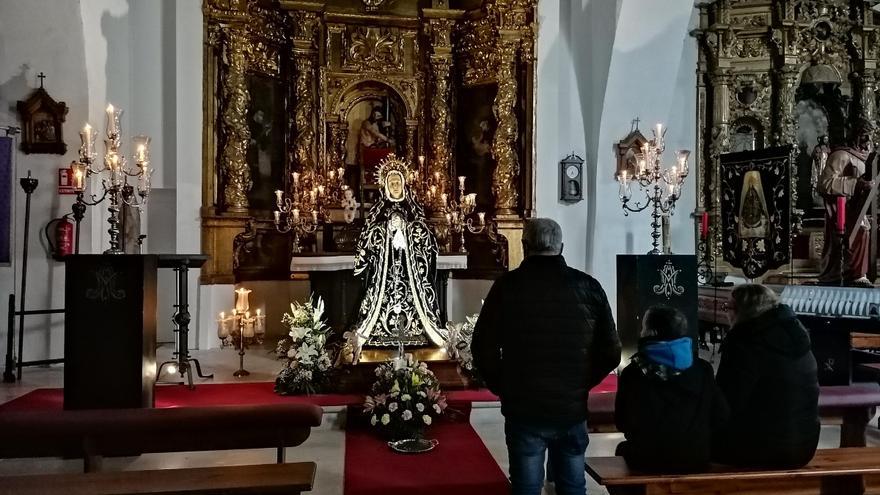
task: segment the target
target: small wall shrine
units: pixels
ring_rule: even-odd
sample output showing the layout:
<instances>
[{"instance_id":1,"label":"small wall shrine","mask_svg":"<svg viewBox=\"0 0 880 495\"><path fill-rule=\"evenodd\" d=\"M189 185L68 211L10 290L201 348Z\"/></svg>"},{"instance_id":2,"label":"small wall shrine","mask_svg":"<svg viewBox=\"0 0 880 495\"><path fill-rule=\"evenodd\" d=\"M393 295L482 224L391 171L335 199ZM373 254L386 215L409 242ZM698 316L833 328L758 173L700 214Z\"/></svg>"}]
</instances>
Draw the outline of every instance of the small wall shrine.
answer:
<instances>
[{"instance_id":1,"label":"small wall shrine","mask_svg":"<svg viewBox=\"0 0 880 495\"><path fill-rule=\"evenodd\" d=\"M202 272L202 283L229 283L242 280L290 279L291 255L353 254L366 212L382 197L374 178L379 164L392 154L402 159L412 172L406 183L425 208L427 222L438 241L440 253L467 253L470 277L490 277L520 263L521 219L532 214L535 201L533 187L534 20L537 0L435 0L372 2L357 0L296 1L206 0L204 4L205 93L202 240L210 260Z\"/></svg>"}]
</instances>

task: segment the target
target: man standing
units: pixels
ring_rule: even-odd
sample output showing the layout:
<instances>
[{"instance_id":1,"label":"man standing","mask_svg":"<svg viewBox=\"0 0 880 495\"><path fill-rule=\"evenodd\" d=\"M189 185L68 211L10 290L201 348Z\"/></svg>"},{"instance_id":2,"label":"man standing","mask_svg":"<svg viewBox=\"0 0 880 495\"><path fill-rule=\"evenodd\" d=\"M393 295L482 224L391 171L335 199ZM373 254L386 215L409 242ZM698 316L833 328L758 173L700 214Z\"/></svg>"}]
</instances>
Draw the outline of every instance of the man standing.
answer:
<instances>
[{"instance_id":1,"label":"man standing","mask_svg":"<svg viewBox=\"0 0 880 495\"><path fill-rule=\"evenodd\" d=\"M817 190L825 198L825 235L819 280L821 284L840 285L842 272L844 284L857 286L874 287L866 277L869 255L869 224L865 215L860 214L874 184L866 167L871 147L872 124L860 118L854 125L850 134L848 146L836 149L829 155L817 185ZM841 271L841 244L838 232L837 197L846 197L846 204L843 243L845 247L843 259L844 266Z\"/></svg>"},{"instance_id":2,"label":"man standing","mask_svg":"<svg viewBox=\"0 0 880 495\"><path fill-rule=\"evenodd\" d=\"M588 392L619 364L621 347L607 297L599 283L589 275L567 266L562 255L562 234L560 226L551 219L533 219L526 222L523 234L524 261L519 268L507 273L495 282L487 296L475 328L472 346L475 366L493 392L500 397L509 457L512 494L539 495L543 487L545 454L549 449L549 464L558 495L585 494L584 456L588 441L586 430Z\"/></svg>"}]
</instances>

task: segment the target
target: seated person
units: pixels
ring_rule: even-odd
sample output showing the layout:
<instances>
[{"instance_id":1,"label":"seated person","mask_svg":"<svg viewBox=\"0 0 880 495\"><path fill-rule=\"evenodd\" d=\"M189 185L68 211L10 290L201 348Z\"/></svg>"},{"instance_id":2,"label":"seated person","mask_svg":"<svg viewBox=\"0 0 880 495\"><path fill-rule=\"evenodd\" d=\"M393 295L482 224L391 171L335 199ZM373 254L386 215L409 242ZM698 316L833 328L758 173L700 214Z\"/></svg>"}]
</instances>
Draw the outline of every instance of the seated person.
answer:
<instances>
[{"instance_id":1,"label":"seated person","mask_svg":"<svg viewBox=\"0 0 880 495\"><path fill-rule=\"evenodd\" d=\"M807 332L789 307L780 303L777 295L769 288L755 283L734 287L729 304L730 319L733 325L720 349L722 353L716 380L730 407L730 419L726 427L717 432L713 452L714 460L722 463L770 469L792 469L802 467L812 459L819 439L818 394L817 366Z\"/></svg>"},{"instance_id":2,"label":"seated person","mask_svg":"<svg viewBox=\"0 0 880 495\"><path fill-rule=\"evenodd\" d=\"M679 310L658 304L648 309L644 316L639 349L620 376L615 408L615 418L618 429L625 434L626 440L618 446L617 455L623 456L630 467L641 471L671 473L701 471L709 465L713 432L725 422L728 412L727 405L714 380L714 370L709 363L701 359L694 360L692 339L687 336L687 321Z\"/></svg>"}]
</instances>

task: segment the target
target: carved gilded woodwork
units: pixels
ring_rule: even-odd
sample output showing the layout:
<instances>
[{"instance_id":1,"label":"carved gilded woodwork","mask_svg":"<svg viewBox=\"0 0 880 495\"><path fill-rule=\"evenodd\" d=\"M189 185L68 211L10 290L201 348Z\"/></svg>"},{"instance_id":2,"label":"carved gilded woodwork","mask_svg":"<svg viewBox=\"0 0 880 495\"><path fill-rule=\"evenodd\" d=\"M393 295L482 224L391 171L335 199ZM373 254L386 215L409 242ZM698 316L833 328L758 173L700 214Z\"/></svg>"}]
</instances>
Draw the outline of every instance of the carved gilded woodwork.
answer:
<instances>
[{"instance_id":1,"label":"carved gilded woodwork","mask_svg":"<svg viewBox=\"0 0 880 495\"><path fill-rule=\"evenodd\" d=\"M497 164L493 179L493 192L496 197L497 215L514 215L518 206L519 195L515 178L519 175L519 161L516 148L519 127L516 113L517 83L515 74L516 60L520 39L516 38L500 40L499 47L499 59L498 90L495 101L496 120L498 124L492 145L492 150Z\"/></svg>"},{"instance_id":2,"label":"carved gilded woodwork","mask_svg":"<svg viewBox=\"0 0 880 495\"><path fill-rule=\"evenodd\" d=\"M504 269L520 264L521 216L534 212L533 133L531 120L534 113L534 48L536 0L486 0L464 4L472 11L450 9L444 4L425 9L409 2L387 2L378 10L367 10L362 0L204 0L204 56L203 206L202 211L203 249L212 259L202 271L202 283L231 283L238 276L286 279L286 260L265 258L290 252L288 238L273 231L271 212L256 207L260 188L267 188L265 174L255 161L252 113L268 98L284 106L282 154L284 179L277 188L289 189L290 172L300 169L302 180L309 183L328 166L335 169L346 160L355 121L347 117L361 101L392 101L398 151L415 164L419 155L428 155L429 173L437 172L452 187L451 176L460 175L456 158L456 113L460 87L491 85L486 102L494 108L499 131L487 137L494 163L498 157L491 185L484 186L496 196L496 209L487 213L496 219L490 240L481 244ZM243 233L250 217L254 226L239 238L238 254L246 253L241 240L259 248L235 260L235 236ZM497 276L496 268L487 265L476 268L477 276Z\"/></svg>"},{"instance_id":3,"label":"carved gilded woodwork","mask_svg":"<svg viewBox=\"0 0 880 495\"><path fill-rule=\"evenodd\" d=\"M250 136L250 132L246 120L247 111L250 99L246 79L247 62L246 55L249 40L241 28L227 30L223 46L225 67L223 81L223 110L222 119L224 126L224 142L221 158L223 166L224 191L223 204L229 211L246 211L248 206L247 194L252 184L246 157L246 151Z\"/></svg>"}]
</instances>

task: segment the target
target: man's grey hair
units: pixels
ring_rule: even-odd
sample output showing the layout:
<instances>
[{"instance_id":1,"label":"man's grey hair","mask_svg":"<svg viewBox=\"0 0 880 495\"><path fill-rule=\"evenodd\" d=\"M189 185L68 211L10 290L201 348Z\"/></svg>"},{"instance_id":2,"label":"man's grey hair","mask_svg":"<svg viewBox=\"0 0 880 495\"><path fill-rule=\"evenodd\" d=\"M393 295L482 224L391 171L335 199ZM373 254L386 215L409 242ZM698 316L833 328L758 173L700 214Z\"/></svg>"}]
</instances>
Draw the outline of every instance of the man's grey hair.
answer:
<instances>
[{"instance_id":1,"label":"man's grey hair","mask_svg":"<svg viewBox=\"0 0 880 495\"><path fill-rule=\"evenodd\" d=\"M556 255L561 254L562 244L562 231L560 225L554 220L547 218L535 218L526 220L523 233L523 241L528 247L529 255Z\"/></svg>"},{"instance_id":2,"label":"man's grey hair","mask_svg":"<svg viewBox=\"0 0 880 495\"><path fill-rule=\"evenodd\" d=\"M734 306L733 311L735 315L735 323L743 322L757 317L780 304L780 300L777 294L773 290L766 286L759 284L742 284L735 287L731 293L731 299Z\"/></svg>"}]
</instances>

